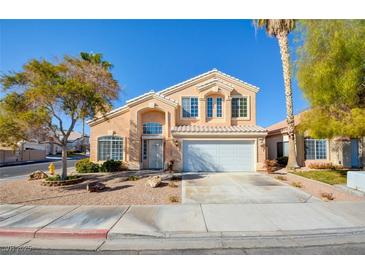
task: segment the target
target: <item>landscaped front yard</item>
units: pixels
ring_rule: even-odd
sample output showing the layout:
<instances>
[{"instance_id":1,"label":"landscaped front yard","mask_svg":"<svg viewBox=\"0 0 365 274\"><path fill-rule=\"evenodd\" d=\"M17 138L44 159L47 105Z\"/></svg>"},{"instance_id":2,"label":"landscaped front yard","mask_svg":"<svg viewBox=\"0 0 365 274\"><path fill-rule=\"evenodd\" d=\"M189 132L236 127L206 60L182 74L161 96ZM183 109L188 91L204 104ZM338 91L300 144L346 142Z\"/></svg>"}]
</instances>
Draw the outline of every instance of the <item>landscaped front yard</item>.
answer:
<instances>
[{"instance_id":1,"label":"landscaped front yard","mask_svg":"<svg viewBox=\"0 0 365 274\"><path fill-rule=\"evenodd\" d=\"M365 197L357 195L345 190L347 188L344 186L335 186L337 185L346 184L346 180L347 170L300 170L302 171L290 172L286 174L275 175L275 173L271 174L275 178L293 187L297 188L322 200L327 201L364 201Z\"/></svg>"},{"instance_id":2,"label":"landscaped front yard","mask_svg":"<svg viewBox=\"0 0 365 274\"><path fill-rule=\"evenodd\" d=\"M72 185L64 186L48 186L42 185L43 180L36 180L32 181L22 180L9 182L0 184L0 204L8 204L45 205L112 205L116 206L121 205L133 205L166 204L181 203L181 181L178 176L176 181L167 179L162 181L160 186L153 188L147 184L147 177L138 177L125 172L114 172L116 173L84 175L86 178L83 182ZM106 189L100 192L87 192L86 185L93 182L99 182L105 184Z\"/></svg>"},{"instance_id":3,"label":"landscaped front yard","mask_svg":"<svg viewBox=\"0 0 365 274\"><path fill-rule=\"evenodd\" d=\"M303 171L293 172L294 174L305 177L311 179L323 182L331 185L338 184L346 184L346 179L347 171L345 170L312 170L310 171Z\"/></svg>"}]
</instances>

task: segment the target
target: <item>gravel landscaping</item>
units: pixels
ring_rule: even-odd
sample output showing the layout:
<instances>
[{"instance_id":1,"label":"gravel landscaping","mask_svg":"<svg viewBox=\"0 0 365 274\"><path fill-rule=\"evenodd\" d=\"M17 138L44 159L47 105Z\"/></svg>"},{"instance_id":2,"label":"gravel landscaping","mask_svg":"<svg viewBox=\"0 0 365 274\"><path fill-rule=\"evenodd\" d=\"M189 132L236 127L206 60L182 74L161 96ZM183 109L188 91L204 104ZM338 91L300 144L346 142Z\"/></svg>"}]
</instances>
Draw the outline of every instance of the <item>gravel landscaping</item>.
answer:
<instances>
[{"instance_id":1,"label":"gravel landscaping","mask_svg":"<svg viewBox=\"0 0 365 274\"><path fill-rule=\"evenodd\" d=\"M175 181L164 180L159 187L152 188L146 184L147 178L145 173L141 179L137 180L131 176L129 181L127 176L130 176L130 172L118 172L109 174L98 174L86 175L86 180L78 184L67 186L46 186L42 185L43 180L25 181L14 181L0 184L0 204L17 204L15 203L30 205L139 205L162 204L173 204L181 202L181 180L173 180ZM107 189L101 192L87 192L86 185L93 182L99 182L105 184Z\"/></svg>"},{"instance_id":2,"label":"gravel landscaping","mask_svg":"<svg viewBox=\"0 0 365 274\"><path fill-rule=\"evenodd\" d=\"M344 190L340 188L335 186L335 183L329 184L330 183L325 183L301 176L297 175L297 173L287 173L285 169L284 169L277 172L270 175L278 180L291 186L296 187L301 190L310 194L325 201L330 201L326 198L327 194L333 197L333 201L365 201L365 196L358 196ZM312 173L316 172L323 173L323 171L312 171Z\"/></svg>"}]
</instances>

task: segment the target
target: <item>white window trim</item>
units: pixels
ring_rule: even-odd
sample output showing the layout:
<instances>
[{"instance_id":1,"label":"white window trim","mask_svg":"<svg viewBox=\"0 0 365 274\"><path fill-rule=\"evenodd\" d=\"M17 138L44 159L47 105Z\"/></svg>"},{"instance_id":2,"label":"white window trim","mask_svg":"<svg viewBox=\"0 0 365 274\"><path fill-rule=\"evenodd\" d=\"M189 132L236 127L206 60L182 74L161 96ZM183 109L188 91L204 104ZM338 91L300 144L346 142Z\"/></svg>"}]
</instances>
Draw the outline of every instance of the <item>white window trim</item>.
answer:
<instances>
[{"instance_id":1,"label":"white window trim","mask_svg":"<svg viewBox=\"0 0 365 274\"><path fill-rule=\"evenodd\" d=\"M148 122L144 123L142 125L142 135L147 136L162 136L164 132L164 125L160 123L156 122ZM143 133L143 129L145 124L149 124L148 123L156 123L161 125L161 134L153 134Z\"/></svg>"},{"instance_id":2,"label":"white window trim","mask_svg":"<svg viewBox=\"0 0 365 274\"><path fill-rule=\"evenodd\" d=\"M244 95L235 95L231 96L231 105L230 103L231 111L231 119L236 120L250 120L251 118L251 103L250 96ZM232 109L232 99L235 98L247 98L247 117L232 117L233 110Z\"/></svg>"},{"instance_id":3,"label":"white window trim","mask_svg":"<svg viewBox=\"0 0 365 274\"><path fill-rule=\"evenodd\" d=\"M126 160L126 150L127 146L126 142L127 138L125 136L121 136L116 134L114 135L100 135L96 137L96 161L99 162L103 162L107 160L99 160L99 138L104 137L113 136L122 138L123 142L122 148L123 146L122 159L120 161L124 162L128 162Z\"/></svg>"},{"instance_id":4,"label":"white window trim","mask_svg":"<svg viewBox=\"0 0 365 274\"><path fill-rule=\"evenodd\" d=\"M181 98L181 102L180 107L181 105L180 109L181 107L180 114L181 120L199 120L200 118L200 100L198 96L182 96ZM197 98L198 100L198 116L196 117L184 117L183 114L183 99L185 99L186 98Z\"/></svg>"},{"instance_id":5,"label":"white window trim","mask_svg":"<svg viewBox=\"0 0 365 274\"><path fill-rule=\"evenodd\" d=\"M309 138L305 138L304 141L304 151L305 157L304 157L306 161L328 161L329 159L329 143L328 139L323 138L321 139ZM326 142L326 158L324 159L317 159L316 140L325 140ZM306 140L311 140L315 141L314 151L315 155L315 159L307 159L306 157L306 153L305 144Z\"/></svg>"},{"instance_id":6,"label":"white window trim","mask_svg":"<svg viewBox=\"0 0 365 274\"><path fill-rule=\"evenodd\" d=\"M216 100L215 117L217 119L224 119L224 107L225 99L223 97L216 97L216 98L215 102ZM218 107L217 100L219 98L222 100L222 110L221 112L222 116L220 117L217 116L218 111Z\"/></svg>"}]
</instances>

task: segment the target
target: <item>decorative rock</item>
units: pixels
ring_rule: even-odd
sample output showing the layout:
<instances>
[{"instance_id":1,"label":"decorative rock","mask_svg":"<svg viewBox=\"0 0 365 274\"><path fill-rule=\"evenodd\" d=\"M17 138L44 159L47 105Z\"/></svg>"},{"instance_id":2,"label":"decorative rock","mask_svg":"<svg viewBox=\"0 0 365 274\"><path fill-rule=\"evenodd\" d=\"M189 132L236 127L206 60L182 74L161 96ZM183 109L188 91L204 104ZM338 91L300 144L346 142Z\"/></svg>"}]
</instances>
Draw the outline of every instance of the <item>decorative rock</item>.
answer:
<instances>
[{"instance_id":1,"label":"decorative rock","mask_svg":"<svg viewBox=\"0 0 365 274\"><path fill-rule=\"evenodd\" d=\"M162 180L160 176L150 176L152 177L148 177L146 184L153 188L154 188L158 187L161 183L161 179Z\"/></svg>"},{"instance_id":2,"label":"decorative rock","mask_svg":"<svg viewBox=\"0 0 365 274\"><path fill-rule=\"evenodd\" d=\"M48 178L48 175L44 172L40 170L38 170L34 172L29 175L29 180L36 180Z\"/></svg>"},{"instance_id":3,"label":"decorative rock","mask_svg":"<svg viewBox=\"0 0 365 274\"><path fill-rule=\"evenodd\" d=\"M105 184L97 182L95 183L91 183L87 184L86 189L89 192L99 192L105 190L106 188Z\"/></svg>"}]
</instances>

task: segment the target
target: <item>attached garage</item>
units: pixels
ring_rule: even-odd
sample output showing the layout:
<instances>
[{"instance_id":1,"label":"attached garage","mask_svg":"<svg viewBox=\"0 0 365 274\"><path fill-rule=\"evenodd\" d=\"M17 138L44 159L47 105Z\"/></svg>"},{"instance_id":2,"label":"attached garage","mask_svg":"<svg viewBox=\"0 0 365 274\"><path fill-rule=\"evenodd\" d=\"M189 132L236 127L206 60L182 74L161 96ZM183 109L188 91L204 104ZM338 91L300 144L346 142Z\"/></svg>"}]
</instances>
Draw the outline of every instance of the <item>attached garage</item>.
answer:
<instances>
[{"instance_id":1,"label":"attached garage","mask_svg":"<svg viewBox=\"0 0 365 274\"><path fill-rule=\"evenodd\" d=\"M209 171L213 172L234 171L255 171L255 141L249 140L183 140L183 170L187 172L192 171Z\"/></svg>"}]
</instances>

